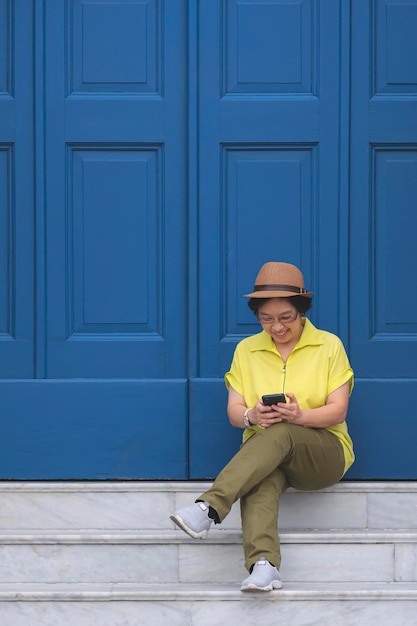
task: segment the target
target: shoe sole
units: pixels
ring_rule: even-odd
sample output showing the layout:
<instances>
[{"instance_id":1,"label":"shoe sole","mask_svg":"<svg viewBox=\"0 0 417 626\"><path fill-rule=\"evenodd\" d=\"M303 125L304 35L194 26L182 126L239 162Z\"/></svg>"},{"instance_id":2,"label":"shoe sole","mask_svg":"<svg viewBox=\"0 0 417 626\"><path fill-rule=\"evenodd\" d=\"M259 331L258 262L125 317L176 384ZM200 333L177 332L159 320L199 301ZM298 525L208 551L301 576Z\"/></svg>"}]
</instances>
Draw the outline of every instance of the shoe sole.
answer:
<instances>
[{"instance_id":1,"label":"shoe sole","mask_svg":"<svg viewBox=\"0 0 417 626\"><path fill-rule=\"evenodd\" d=\"M185 532L190 536L195 539L200 539L205 540L208 536L208 530L204 530L197 533L187 526L183 519L179 515L173 514L169 517L179 528Z\"/></svg>"},{"instance_id":2,"label":"shoe sole","mask_svg":"<svg viewBox=\"0 0 417 626\"><path fill-rule=\"evenodd\" d=\"M247 585L241 587L241 591L270 591L282 588L282 581L278 580L274 580L268 585L264 587L262 587L258 586L253 583L251 583Z\"/></svg>"}]
</instances>

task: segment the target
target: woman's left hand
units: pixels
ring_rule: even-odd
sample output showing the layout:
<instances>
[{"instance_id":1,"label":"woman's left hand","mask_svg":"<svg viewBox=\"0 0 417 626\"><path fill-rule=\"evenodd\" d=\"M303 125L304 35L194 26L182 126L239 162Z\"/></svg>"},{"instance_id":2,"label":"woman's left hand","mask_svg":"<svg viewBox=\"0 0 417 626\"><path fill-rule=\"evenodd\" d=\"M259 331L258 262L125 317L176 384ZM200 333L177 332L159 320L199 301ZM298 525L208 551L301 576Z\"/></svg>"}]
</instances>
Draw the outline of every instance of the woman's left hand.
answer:
<instances>
[{"instance_id":1,"label":"woman's left hand","mask_svg":"<svg viewBox=\"0 0 417 626\"><path fill-rule=\"evenodd\" d=\"M276 404L277 411L284 422L298 425L302 425L302 411L299 406L296 398L293 393L286 393L286 397L290 400L286 404L282 403Z\"/></svg>"}]
</instances>

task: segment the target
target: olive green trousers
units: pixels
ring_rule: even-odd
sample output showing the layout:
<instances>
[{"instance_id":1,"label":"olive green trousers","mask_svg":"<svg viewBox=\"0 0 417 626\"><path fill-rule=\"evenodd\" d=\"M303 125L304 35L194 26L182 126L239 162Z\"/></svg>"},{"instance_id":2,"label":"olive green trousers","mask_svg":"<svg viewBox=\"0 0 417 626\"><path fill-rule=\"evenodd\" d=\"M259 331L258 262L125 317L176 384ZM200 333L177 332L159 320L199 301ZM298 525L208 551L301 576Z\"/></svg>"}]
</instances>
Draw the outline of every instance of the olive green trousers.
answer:
<instances>
[{"instance_id":1,"label":"olive green trousers","mask_svg":"<svg viewBox=\"0 0 417 626\"><path fill-rule=\"evenodd\" d=\"M337 437L325 429L316 429L299 426L282 422L258 432L243 444L237 453L218 475L211 488L200 496L197 501L207 501L217 511L220 522L227 516L235 502L240 499L242 526L242 535L246 567L249 571L262 555L279 569L281 561L280 545L278 531L278 516L280 496L289 487L307 491L321 489L337 483L343 475L345 463L343 449Z\"/></svg>"}]
</instances>

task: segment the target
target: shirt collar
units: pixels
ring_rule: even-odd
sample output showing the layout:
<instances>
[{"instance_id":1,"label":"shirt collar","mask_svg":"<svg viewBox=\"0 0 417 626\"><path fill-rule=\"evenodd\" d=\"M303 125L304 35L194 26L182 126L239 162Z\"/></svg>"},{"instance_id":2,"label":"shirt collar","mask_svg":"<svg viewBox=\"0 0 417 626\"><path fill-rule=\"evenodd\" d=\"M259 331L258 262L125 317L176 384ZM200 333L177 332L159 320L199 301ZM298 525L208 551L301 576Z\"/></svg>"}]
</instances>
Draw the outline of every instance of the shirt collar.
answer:
<instances>
[{"instance_id":1,"label":"shirt collar","mask_svg":"<svg viewBox=\"0 0 417 626\"><path fill-rule=\"evenodd\" d=\"M299 340L293 350L297 350L306 346L319 345L323 344L324 340L322 332L314 326L308 318L302 318L304 329ZM263 330L255 336L256 340L251 347L252 352L265 350L267 351L278 352L274 342L271 336Z\"/></svg>"}]
</instances>

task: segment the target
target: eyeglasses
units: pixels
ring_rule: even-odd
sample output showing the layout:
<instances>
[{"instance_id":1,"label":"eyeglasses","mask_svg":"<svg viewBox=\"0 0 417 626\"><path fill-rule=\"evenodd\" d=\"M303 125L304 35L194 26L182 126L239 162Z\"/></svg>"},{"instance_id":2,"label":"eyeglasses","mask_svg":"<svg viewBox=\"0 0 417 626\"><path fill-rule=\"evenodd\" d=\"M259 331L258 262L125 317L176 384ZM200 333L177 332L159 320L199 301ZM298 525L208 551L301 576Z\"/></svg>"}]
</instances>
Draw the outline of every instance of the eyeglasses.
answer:
<instances>
[{"instance_id":1,"label":"eyeglasses","mask_svg":"<svg viewBox=\"0 0 417 626\"><path fill-rule=\"evenodd\" d=\"M276 322L283 325L288 324L294 322L297 318L300 312L296 311L297 312L285 314L277 318L275 318L265 315L261 314L257 316L258 320L261 324L270 325L276 323Z\"/></svg>"}]
</instances>

